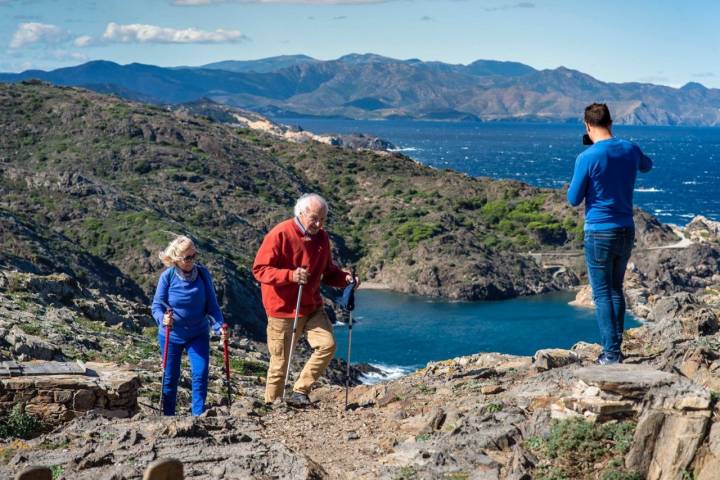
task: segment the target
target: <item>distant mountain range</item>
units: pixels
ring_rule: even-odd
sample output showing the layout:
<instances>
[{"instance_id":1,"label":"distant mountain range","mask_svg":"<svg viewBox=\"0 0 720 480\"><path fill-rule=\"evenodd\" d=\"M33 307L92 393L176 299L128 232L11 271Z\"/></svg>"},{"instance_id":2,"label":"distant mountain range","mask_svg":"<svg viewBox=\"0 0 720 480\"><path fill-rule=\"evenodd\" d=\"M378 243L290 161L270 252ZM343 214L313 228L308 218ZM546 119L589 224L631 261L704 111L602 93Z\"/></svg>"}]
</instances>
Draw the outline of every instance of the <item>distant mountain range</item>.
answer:
<instances>
[{"instance_id":1,"label":"distant mountain range","mask_svg":"<svg viewBox=\"0 0 720 480\"><path fill-rule=\"evenodd\" d=\"M417 59L399 60L372 54L350 54L331 61L321 61L304 55L282 56L250 61L224 61L197 67L168 68L139 64L120 65L106 61L93 61L77 66L48 71L30 70L16 74L0 74L0 82L16 82L33 78L60 85L78 86L104 93L113 93L125 98L161 104L178 104L205 99L274 116L335 116L362 119L408 118L429 120L534 121L572 122L580 120L584 106L594 101L607 102L613 111L616 123L631 124L720 126L720 89L709 89L698 83L689 83L680 88L643 83L606 83L581 72L563 67L549 70L537 70L522 63L481 60L465 65L421 61Z\"/></svg>"}]
</instances>

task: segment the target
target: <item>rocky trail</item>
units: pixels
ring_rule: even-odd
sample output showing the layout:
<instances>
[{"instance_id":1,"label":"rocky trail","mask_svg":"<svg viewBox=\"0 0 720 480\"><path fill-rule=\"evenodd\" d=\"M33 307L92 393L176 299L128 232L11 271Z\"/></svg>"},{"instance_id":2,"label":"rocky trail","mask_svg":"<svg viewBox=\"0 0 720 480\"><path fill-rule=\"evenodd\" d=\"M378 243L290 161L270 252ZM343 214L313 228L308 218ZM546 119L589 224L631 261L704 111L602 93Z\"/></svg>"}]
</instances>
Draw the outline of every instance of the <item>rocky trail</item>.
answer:
<instances>
[{"instance_id":1,"label":"rocky trail","mask_svg":"<svg viewBox=\"0 0 720 480\"><path fill-rule=\"evenodd\" d=\"M484 353L428 364L426 368L389 383L355 386L350 390L350 410L344 411L343 364L333 364L325 381L312 392L313 407L299 410L280 403L267 406L261 402L266 355L261 345L239 337L231 341L235 375L232 409L224 407L219 352L214 352L209 411L202 417L160 418L154 408L159 371L139 357L155 358L157 346L138 324L142 307L83 289L66 276L42 276L5 271L0 278L0 327L4 331L0 354L16 360L0 378L0 406L7 408L19 402L46 422L46 433L30 439L10 438L0 445L0 477L7 478L31 464L51 466L55 479L140 479L144 468L158 458L171 457L183 461L186 479L295 479L613 479L715 479L720 468L720 330L720 248L710 226L698 221L684 230L695 242L687 248L636 253L627 274L629 306L646 322L625 334L623 365L595 366L599 346L579 342L571 350L543 349L531 357ZM90 356L96 351L105 352L104 363L83 362L85 376L77 377L76 367L65 367L61 375L13 376L11 370L36 368L31 360L43 358L42 365L67 365L73 355ZM184 379L179 393L180 405L187 405L189 384ZM88 318L80 315L98 311L111 312ZM308 353L302 346L299 360Z\"/></svg>"}]
</instances>

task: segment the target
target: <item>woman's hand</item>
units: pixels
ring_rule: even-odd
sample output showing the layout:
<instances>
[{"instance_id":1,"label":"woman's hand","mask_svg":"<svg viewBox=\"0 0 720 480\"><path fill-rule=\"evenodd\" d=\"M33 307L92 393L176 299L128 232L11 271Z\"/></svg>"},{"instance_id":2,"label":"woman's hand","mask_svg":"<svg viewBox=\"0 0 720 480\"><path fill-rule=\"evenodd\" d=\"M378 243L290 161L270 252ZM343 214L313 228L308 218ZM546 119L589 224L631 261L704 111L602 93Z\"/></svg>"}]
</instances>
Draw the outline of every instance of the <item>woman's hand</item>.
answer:
<instances>
[{"instance_id":1,"label":"woman's hand","mask_svg":"<svg viewBox=\"0 0 720 480\"><path fill-rule=\"evenodd\" d=\"M225 344L225 341L229 339L229 334L228 330L224 329L221 329L220 333L220 337L221 343Z\"/></svg>"},{"instance_id":2,"label":"woman's hand","mask_svg":"<svg viewBox=\"0 0 720 480\"><path fill-rule=\"evenodd\" d=\"M172 328L173 320L173 314L171 309L167 309L165 313L163 319L163 326L166 326Z\"/></svg>"}]
</instances>

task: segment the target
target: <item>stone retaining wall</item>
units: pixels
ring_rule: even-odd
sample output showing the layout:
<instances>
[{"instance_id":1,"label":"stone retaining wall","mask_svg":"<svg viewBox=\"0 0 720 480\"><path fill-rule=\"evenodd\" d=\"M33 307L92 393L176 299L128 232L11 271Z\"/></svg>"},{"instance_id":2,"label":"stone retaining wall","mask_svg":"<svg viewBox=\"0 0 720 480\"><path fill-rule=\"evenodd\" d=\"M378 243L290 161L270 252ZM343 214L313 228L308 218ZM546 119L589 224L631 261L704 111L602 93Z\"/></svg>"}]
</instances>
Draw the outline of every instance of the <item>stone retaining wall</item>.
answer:
<instances>
[{"instance_id":1,"label":"stone retaining wall","mask_svg":"<svg viewBox=\"0 0 720 480\"><path fill-rule=\"evenodd\" d=\"M60 424L88 411L93 411L109 417L124 418L131 416L137 411L137 392L141 384L136 373L109 363L88 363L83 365L85 370L84 374L51 374L8 376L0 376L0 415L5 415L17 404L24 404L26 413L39 417L44 422L51 425ZM61 362L30 362L18 365L46 366L61 365Z\"/></svg>"}]
</instances>

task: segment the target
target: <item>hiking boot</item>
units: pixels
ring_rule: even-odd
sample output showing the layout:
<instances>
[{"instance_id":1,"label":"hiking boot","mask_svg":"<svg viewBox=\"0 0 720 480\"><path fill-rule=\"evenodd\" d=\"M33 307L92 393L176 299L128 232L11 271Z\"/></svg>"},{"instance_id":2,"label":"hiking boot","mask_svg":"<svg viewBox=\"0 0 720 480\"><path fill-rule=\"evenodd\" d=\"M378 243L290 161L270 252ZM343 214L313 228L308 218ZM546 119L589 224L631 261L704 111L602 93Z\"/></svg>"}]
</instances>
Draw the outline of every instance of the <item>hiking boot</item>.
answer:
<instances>
[{"instance_id":1,"label":"hiking boot","mask_svg":"<svg viewBox=\"0 0 720 480\"><path fill-rule=\"evenodd\" d=\"M311 405L308 395L303 393L298 392L294 392L291 396L287 401L288 404L295 407L306 407Z\"/></svg>"},{"instance_id":2,"label":"hiking boot","mask_svg":"<svg viewBox=\"0 0 720 480\"><path fill-rule=\"evenodd\" d=\"M621 362L620 358L615 359L611 359L607 357L603 352L598 358L595 362L600 365L605 365L618 364Z\"/></svg>"}]
</instances>

